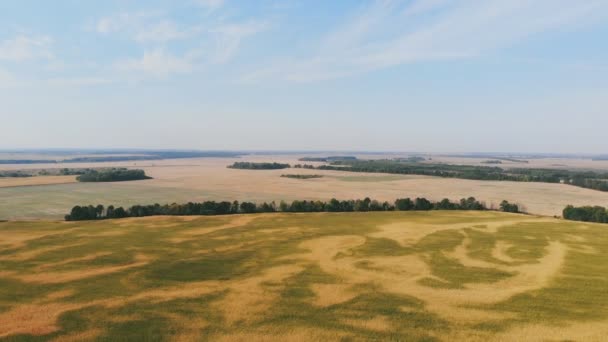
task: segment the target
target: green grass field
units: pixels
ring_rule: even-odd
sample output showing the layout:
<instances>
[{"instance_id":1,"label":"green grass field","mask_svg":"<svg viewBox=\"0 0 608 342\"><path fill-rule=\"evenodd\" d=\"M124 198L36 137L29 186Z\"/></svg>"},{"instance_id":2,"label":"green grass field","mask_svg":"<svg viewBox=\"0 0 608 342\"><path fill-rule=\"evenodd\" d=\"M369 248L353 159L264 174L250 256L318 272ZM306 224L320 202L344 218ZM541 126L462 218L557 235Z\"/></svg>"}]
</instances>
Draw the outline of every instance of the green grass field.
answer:
<instances>
[{"instance_id":1,"label":"green grass field","mask_svg":"<svg viewBox=\"0 0 608 342\"><path fill-rule=\"evenodd\" d=\"M601 341L608 332L608 225L575 223L540 217L486 212L444 212L269 214L216 217L158 217L86 222L0 222L0 341L141 340L217 341L404 340L410 341L497 340L511 341L566 340Z\"/></svg>"}]
</instances>

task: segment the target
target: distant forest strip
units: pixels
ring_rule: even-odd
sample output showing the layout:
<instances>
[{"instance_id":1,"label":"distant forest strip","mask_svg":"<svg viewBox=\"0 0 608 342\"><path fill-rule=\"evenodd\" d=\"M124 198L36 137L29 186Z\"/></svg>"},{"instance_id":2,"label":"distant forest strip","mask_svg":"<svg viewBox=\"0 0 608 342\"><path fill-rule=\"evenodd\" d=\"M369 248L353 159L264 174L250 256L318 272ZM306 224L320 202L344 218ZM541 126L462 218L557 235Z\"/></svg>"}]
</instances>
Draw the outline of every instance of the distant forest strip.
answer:
<instances>
[{"instance_id":1,"label":"distant forest strip","mask_svg":"<svg viewBox=\"0 0 608 342\"><path fill-rule=\"evenodd\" d=\"M23 177L46 176L55 176L76 175L80 175L94 171L99 171L111 169L112 168L53 168L51 169L34 169L12 170L0 171L0 178L5 177Z\"/></svg>"},{"instance_id":2,"label":"distant forest strip","mask_svg":"<svg viewBox=\"0 0 608 342\"><path fill-rule=\"evenodd\" d=\"M512 158L513 157L505 157L493 155L485 154L466 154L462 155L446 155L446 157L453 157L472 158L477 159L481 158L486 159L492 159L497 160L508 161L516 163L529 163L529 161L528 160ZM530 158L538 158L542 156L540 156L527 156Z\"/></svg>"},{"instance_id":3,"label":"distant forest strip","mask_svg":"<svg viewBox=\"0 0 608 342\"><path fill-rule=\"evenodd\" d=\"M132 155L119 155L97 156L90 156L76 157L67 159L59 160L48 159L44 160L28 159L22 159L0 160L0 164L28 164L51 163L81 163L110 162L133 161L142 161L155 160L172 159L195 158L201 158L220 157L224 158L233 157L238 157L244 154L236 152L194 151L151 151L115 152L108 151L107 154L134 154Z\"/></svg>"},{"instance_id":4,"label":"distant forest strip","mask_svg":"<svg viewBox=\"0 0 608 342\"><path fill-rule=\"evenodd\" d=\"M355 161L339 161L333 162L328 165L322 165L314 168L321 170L332 170L356 172L364 172L398 174L411 174L475 180L487 180L529 182L562 183L602 191L608 191L608 173L601 173L590 171L574 171L557 169L523 168L506 169L492 166L484 166L420 163L411 163L392 160L359 160Z\"/></svg>"},{"instance_id":5,"label":"distant forest strip","mask_svg":"<svg viewBox=\"0 0 608 342\"><path fill-rule=\"evenodd\" d=\"M397 199L394 203L382 202L368 198L361 200L342 200L332 199L328 202L320 201L296 200L290 203L281 201L278 205L274 202L257 204L253 202L223 201L224 202L208 201L199 203L173 204L134 205L126 209L122 207L96 205L75 206L65 218L66 221L94 220L133 217L156 216L160 215L179 216L204 215L224 215L280 212L293 213L320 212L361 212L384 211L419 211L442 210L488 210L485 204L478 201L473 197L469 197L458 202L452 202L447 199L435 202L422 198L411 199L407 198ZM509 207L508 201L502 201L500 211L518 212L516 205Z\"/></svg>"},{"instance_id":6,"label":"distant forest strip","mask_svg":"<svg viewBox=\"0 0 608 342\"><path fill-rule=\"evenodd\" d=\"M115 169L97 170L91 170L78 176L77 179L80 182L112 182L127 181L138 180L151 179L151 177L147 176L144 170L138 169L114 168Z\"/></svg>"},{"instance_id":7,"label":"distant forest strip","mask_svg":"<svg viewBox=\"0 0 608 342\"><path fill-rule=\"evenodd\" d=\"M0 160L0 164L31 164L50 163L57 163L57 161L48 159L46 160L23 159L22 159L3 159L5 160Z\"/></svg>"},{"instance_id":8,"label":"distant forest strip","mask_svg":"<svg viewBox=\"0 0 608 342\"><path fill-rule=\"evenodd\" d=\"M273 162L274 163L264 162L259 163L253 162L236 162L233 164L228 166L228 168L237 169L261 170L267 170L280 169L291 168L290 164L279 163Z\"/></svg>"},{"instance_id":9,"label":"distant forest strip","mask_svg":"<svg viewBox=\"0 0 608 342\"><path fill-rule=\"evenodd\" d=\"M22 178L35 176L33 174L26 172L18 170L16 171L0 171L0 178Z\"/></svg>"},{"instance_id":10,"label":"distant forest strip","mask_svg":"<svg viewBox=\"0 0 608 342\"><path fill-rule=\"evenodd\" d=\"M605 207L597 206L591 206L575 207L569 204L563 211L563 218L568 220L588 222L608 223L608 211Z\"/></svg>"},{"instance_id":11,"label":"distant forest strip","mask_svg":"<svg viewBox=\"0 0 608 342\"><path fill-rule=\"evenodd\" d=\"M302 179L307 179L322 178L323 176L324 175L310 174L284 174L280 176L285 178Z\"/></svg>"},{"instance_id":12,"label":"distant forest strip","mask_svg":"<svg viewBox=\"0 0 608 342\"><path fill-rule=\"evenodd\" d=\"M331 156L327 157L305 157L297 159L300 161L317 162L329 162L343 160L356 160L358 159L354 156Z\"/></svg>"}]
</instances>

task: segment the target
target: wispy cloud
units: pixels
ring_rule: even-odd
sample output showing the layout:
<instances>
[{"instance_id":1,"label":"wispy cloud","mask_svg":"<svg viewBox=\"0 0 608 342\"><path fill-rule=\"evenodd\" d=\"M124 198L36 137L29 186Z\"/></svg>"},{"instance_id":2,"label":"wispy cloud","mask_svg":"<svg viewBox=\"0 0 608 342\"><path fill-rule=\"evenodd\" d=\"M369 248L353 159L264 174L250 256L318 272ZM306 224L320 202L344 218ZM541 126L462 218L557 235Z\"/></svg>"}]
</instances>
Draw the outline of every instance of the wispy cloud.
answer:
<instances>
[{"instance_id":1,"label":"wispy cloud","mask_svg":"<svg viewBox=\"0 0 608 342\"><path fill-rule=\"evenodd\" d=\"M183 39L191 36L200 30L196 28L191 28L180 30L173 21L163 20L156 24L154 24L136 31L134 37L135 40L141 42L162 42Z\"/></svg>"},{"instance_id":2,"label":"wispy cloud","mask_svg":"<svg viewBox=\"0 0 608 342\"><path fill-rule=\"evenodd\" d=\"M52 86L76 87L89 86L94 86L107 84L114 83L114 81L110 79L101 77L76 77L74 78L52 78L42 81L46 84Z\"/></svg>"},{"instance_id":3,"label":"wispy cloud","mask_svg":"<svg viewBox=\"0 0 608 342\"><path fill-rule=\"evenodd\" d=\"M51 46L54 41L48 36L30 36L21 34L10 39L0 42L0 60L21 61L36 59L49 59L53 57L51 50Z\"/></svg>"},{"instance_id":4,"label":"wispy cloud","mask_svg":"<svg viewBox=\"0 0 608 342\"><path fill-rule=\"evenodd\" d=\"M127 35L131 39L140 43L155 42L165 42L188 38L201 31L201 27L185 27L181 28L174 22L163 17L161 13L157 12L137 12L133 13L121 13L99 19L96 25L96 31L101 34L106 34L118 33Z\"/></svg>"},{"instance_id":5,"label":"wispy cloud","mask_svg":"<svg viewBox=\"0 0 608 342\"><path fill-rule=\"evenodd\" d=\"M141 58L135 59L129 59L118 62L115 66L118 70L133 72L141 72L159 77L165 77L171 74L189 72L193 69L193 62L191 56L178 57L171 54L162 49L157 49L150 51L146 51Z\"/></svg>"},{"instance_id":6,"label":"wispy cloud","mask_svg":"<svg viewBox=\"0 0 608 342\"><path fill-rule=\"evenodd\" d=\"M594 20L608 17L608 2L601 0L590 0L582 2L565 0L539 0L535 1L521 0L419 0L412 2L393 0L378 0L367 6L360 8L350 19L322 37L316 50L307 57L297 59L286 57L281 61L274 61L272 66L262 68L244 77L245 82L268 78L275 78L293 81L308 82L348 76L397 65L432 60L447 60L478 57L493 50L509 46L536 34L558 28L565 29L588 23Z\"/></svg>"},{"instance_id":7,"label":"wispy cloud","mask_svg":"<svg viewBox=\"0 0 608 342\"><path fill-rule=\"evenodd\" d=\"M222 63L226 62L232 58L238 50L242 40L246 38L254 35L267 29L269 25L267 22L253 21L242 23L237 23L222 25L210 30L211 33L215 34L216 48L212 60L217 63Z\"/></svg>"},{"instance_id":8,"label":"wispy cloud","mask_svg":"<svg viewBox=\"0 0 608 342\"><path fill-rule=\"evenodd\" d=\"M157 16L156 14L147 12L139 12L135 13L121 13L101 18L97 21L96 28L97 33L107 34L117 32L132 28L140 25L146 20L151 17Z\"/></svg>"},{"instance_id":9,"label":"wispy cloud","mask_svg":"<svg viewBox=\"0 0 608 342\"><path fill-rule=\"evenodd\" d=\"M195 3L201 6L210 10L214 10L219 8L223 6L225 4L225 0L194 0Z\"/></svg>"}]
</instances>

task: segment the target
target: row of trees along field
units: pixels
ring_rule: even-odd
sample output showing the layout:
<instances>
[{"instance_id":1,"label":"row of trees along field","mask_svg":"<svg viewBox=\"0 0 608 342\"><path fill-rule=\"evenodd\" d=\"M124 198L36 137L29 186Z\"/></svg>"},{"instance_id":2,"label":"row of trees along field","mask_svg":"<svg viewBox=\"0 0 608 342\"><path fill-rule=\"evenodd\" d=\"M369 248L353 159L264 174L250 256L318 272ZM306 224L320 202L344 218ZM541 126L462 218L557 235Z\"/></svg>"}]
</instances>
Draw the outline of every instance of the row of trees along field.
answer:
<instances>
[{"instance_id":1,"label":"row of trees along field","mask_svg":"<svg viewBox=\"0 0 608 342\"><path fill-rule=\"evenodd\" d=\"M82 174L77 177L78 182L110 182L127 181L136 180L151 179L151 177L147 176L144 170L139 169L113 168L112 169L96 170L89 170Z\"/></svg>"},{"instance_id":2,"label":"row of trees along field","mask_svg":"<svg viewBox=\"0 0 608 342\"><path fill-rule=\"evenodd\" d=\"M239 169L260 170L267 170L280 169L291 168L290 164L271 162L273 163L267 162L262 162L258 163L254 162L236 162L231 165L227 168Z\"/></svg>"},{"instance_id":3,"label":"row of trees along field","mask_svg":"<svg viewBox=\"0 0 608 342\"><path fill-rule=\"evenodd\" d=\"M569 204L563 211L563 215L564 219L579 221L589 222L608 223L608 211L605 207L597 206L591 206L575 207Z\"/></svg>"},{"instance_id":4,"label":"row of trees along field","mask_svg":"<svg viewBox=\"0 0 608 342\"><path fill-rule=\"evenodd\" d=\"M504 169L499 167L485 166L438 164L405 162L397 160L366 160L346 161L334 161L328 165L322 165L315 168L322 170L335 170L355 172L368 172L398 174L412 174L465 179L528 182L562 183L602 191L608 191L608 173L602 173L590 171L579 171L555 169L525 168Z\"/></svg>"},{"instance_id":5,"label":"row of trees along field","mask_svg":"<svg viewBox=\"0 0 608 342\"><path fill-rule=\"evenodd\" d=\"M322 178L323 176L324 175L310 174L284 174L280 176L286 178L303 179L307 179Z\"/></svg>"},{"instance_id":6,"label":"row of trees along field","mask_svg":"<svg viewBox=\"0 0 608 342\"><path fill-rule=\"evenodd\" d=\"M0 178L15 178L32 177L32 174L21 171L0 171Z\"/></svg>"},{"instance_id":7,"label":"row of trees along field","mask_svg":"<svg viewBox=\"0 0 608 342\"><path fill-rule=\"evenodd\" d=\"M342 200L332 199L328 202L307 200L296 200L290 203L281 201L278 205L274 202L257 204L253 202L224 202L208 201L199 203L173 204L134 205L127 209L110 205L106 208L102 205L75 206L64 219L68 221L91 220L116 218L164 215L184 216L191 215L221 215L278 212L353 212L392 211L397 210L401 211L456 210L488 210L485 204L472 197L466 199L462 199L458 202L451 202L448 198L438 202L434 202L423 198L409 199L411 198L397 199L394 203L382 202L368 198L360 200Z\"/></svg>"}]
</instances>

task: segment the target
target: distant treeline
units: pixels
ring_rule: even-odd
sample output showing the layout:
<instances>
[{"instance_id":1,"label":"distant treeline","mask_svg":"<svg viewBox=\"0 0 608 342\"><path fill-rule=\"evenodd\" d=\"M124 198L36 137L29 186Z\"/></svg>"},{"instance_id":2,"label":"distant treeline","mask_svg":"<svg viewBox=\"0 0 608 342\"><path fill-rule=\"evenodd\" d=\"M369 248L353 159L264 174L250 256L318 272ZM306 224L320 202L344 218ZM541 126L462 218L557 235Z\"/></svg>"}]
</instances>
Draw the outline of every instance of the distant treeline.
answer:
<instances>
[{"instance_id":1,"label":"distant treeline","mask_svg":"<svg viewBox=\"0 0 608 342\"><path fill-rule=\"evenodd\" d=\"M529 182L560 183L568 184L580 187L603 191L608 191L608 173L600 173L589 171L575 171L556 169L526 168L504 169L499 167L466 165L411 163L392 160L359 160L355 161L339 161L333 162L329 165L321 165L315 169L328 170L335 170L357 172L369 172L399 174L411 174L477 180L487 180Z\"/></svg>"},{"instance_id":2,"label":"distant treeline","mask_svg":"<svg viewBox=\"0 0 608 342\"><path fill-rule=\"evenodd\" d=\"M125 152L111 151L105 151L107 152L90 153L93 154L105 153L110 154L128 154L126 155L92 156L77 157L60 160L47 159L47 160L24 159L10 160L0 160L0 164L29 164L52 163L84 163L107 162L140 161L170 159L196 158L219 157L237 157L243 154L237 152L205 151L129 151Z\"/></svg>"},{"instance_id":3,"label":"distant treeline","mask_svg":"<svg viewBox=\"0 0 608 342\"><path fill-rule=\"evenodd\" d=\"M477 158L490 159L496 160L509 161L515 163L529 163L529 161L528 160L512 158L513 157L506 157L487 154L483 153L484 154L474 154L452 155L446 155L449 157L457 157L470 158L479 159ZM546 157L542 155L538 155L536 156L524 156L522 157L531 158L539 158Z\"/></svg>"},{"instance_id":4,"label":"distant treeline","mask_svg":"<svg viewBox=\"0 0 608 342\"><path fill-rule=\"evenodd\" d=\"M80 157L62 160L62 162L67 163L85 163L106 162L111 162L134 161L141 161L156 160L160 160L164 158L157 156L92 156L88 157Z\"/></svg>"},{"instance_id":5,"label":"distant treeline","mask_svg":"<svg viewBox=\"0 0 608 342\"><path fill-rule=\"evenodd\" d=\"M575 207L569 204L563 211L563 218L569 220L589 222L608 223L608 212L605 207L597 206L591 206Z\"/></svg>"},{"instance_id":6,"label":"distant treeline","mask_svg":"<svg viewBox=\"0 0 608 342\"><path fill-rule=\"evenodd\" d=\"M382 202L368 198L361 200L342 200L332 199L328 202L307 200L296 200L290 203L281 201L278 205L274 202L257 204L253 202L223 201L224 202L208 201L199 203L173 204L134 205L126 209L111 205L106 208L102 205L75 206L64 219L68 221L90 220L165 215L179 216L200 215L222 215L279 212L347 212L398 211L459 210L488 210L485 204L478 201L473 197L469 197L458 202L451 202L448 198L438 202L434 202L423 198L410 199L410 198L397 199L394 203ZM505 211L502 205L501 210Z\"/></svg>"},{"instance_id":7,"label":"distant treeline","mask_svg":"<svg viewBox=\"0 0 608 342\"><path fill-rule=\"evenodd\" d=\"M417 156L410 156L412 157L402 158L396 158L393 160L397 161L404 162L409 162L414 163L421 162L427 160L423 157Z\"/></svg>"},{"instance_id":8,"label":"distant treeline","mask_svg":"<svg viewBox=\"0 0 608 342\"><path fill-rule=\"evenodd\" d=\"M24 159L10 160L6 159L4 160L0 160L0 164L31 164L50 163L57 163L57 161L55 160L40 160L28 159Z\"/></svg>"},{"instance_id":9,"label":"distant treeline","mask_svg":"<svg viewBox=\"0 0 608 342\"><path fill-rule=\"evenodd\" d=\"M148 179L152 178L145 174L145 171L140 169L112 168L114 169L98 170L90 170L84 173L77 177L78 182L112 182L127 181Z\"/></svg>"},{"instance_id":10,"label":"distant treeline","mask_svg":"<svg viewBox=\"0 0 608 342\"><path fill-rule=\"evenodd\" d=\"M518 159L510 158L504 158L498 157L495 159L500 160L507 161L515 163L529 163L529 161L527 160Z\"/></svg>"},{"instance_id":11,"label":"distant treeline","mask_svg":"<svg viewBox=\"0 0 608 342\"><path fill-rule=\"evenodd\" d=\"M485 160L480 162L483 164L502 164L502 161L500 160Z\"/></svg>"},{"instance_id":12,"label":"distant treeline","mask_svg":"<svg viewBox=\"0 0 608 342\"><path fill-rule=\"evenodd\" d=\"M324 175L310 174L284 174L280 177L299 179L305 179L322 178L323 176Z\"/></svg>"},{"instance_id":13,"label":"distant treeline","mask_svg":"<svg viewBox=\"0 0 608 342\"><path fill-rule=\"evenodd\" d=\"M239 169L262 170L267 170L280 169L291 168L290 164L279 163L273 162L274 163L264 162L257 163L255 162L236 162L228 167L228 168Z\"/></svg>"},{"instance_id":14,"label":"distant treeline","mask_svg":"<svg viewBox=\"0 0 608 342\"><path fill-rule=\"evenodd\" d=\"M297 159L300 161L317 162L330 162L344 160L356 160L358 159L354 156L331 156L327 157L305 157Z\"/></svg>"},{"instance_id":15,"label":"distant treeline","mask_svg":"<svg viewBox=\"0 0 608 342\"><path fill-rule=\"evenodd\" d=\"M8 178L6 177L16 178L31 177L34 175L21 171L0 171L0 178Z\"/></svg>"},{"instance_id":16,"label":"distant treeline","mask_svg":"<svg viewBox=\"0 0 608 342\"><path fill-rule=\"evenodd\" d=\"M310 164L296 164L292 167L296 168L313 169L315 169L315 166Z\"/></svg>"},{"instance_id":17,"label":"distant treeline","mask_svg":"<svg viewBox=\"0 0 608 342\"><path fill-rule=\"evenodd\" d=\"M5 178L9 177L13 178L32 177L32 175L28 173L21 171L0 171L0 178Z\"/></svg>"},{"instance_id":18,"label":"distant treeline","mask_svg":"<svg viewBox=\"0 0 608 342\"><path fill-rule=\"evenodd\" d=\"M91 168L53 168L51 169L29 169L9 171L0 171L0 177L30 177L39 176L76 175L81 175L93 171L98 170L104 170L108 168L99 168L95 169Z\"/></svg>"}]
</instances>

